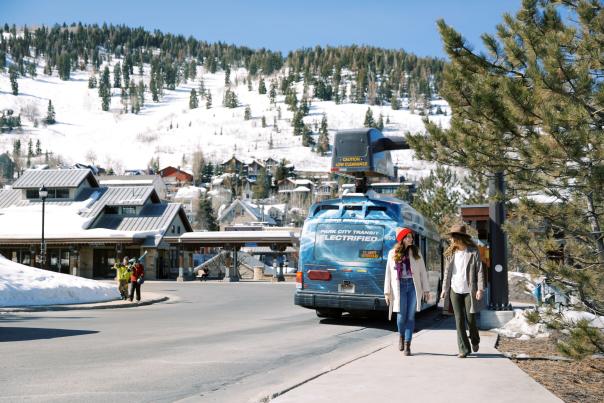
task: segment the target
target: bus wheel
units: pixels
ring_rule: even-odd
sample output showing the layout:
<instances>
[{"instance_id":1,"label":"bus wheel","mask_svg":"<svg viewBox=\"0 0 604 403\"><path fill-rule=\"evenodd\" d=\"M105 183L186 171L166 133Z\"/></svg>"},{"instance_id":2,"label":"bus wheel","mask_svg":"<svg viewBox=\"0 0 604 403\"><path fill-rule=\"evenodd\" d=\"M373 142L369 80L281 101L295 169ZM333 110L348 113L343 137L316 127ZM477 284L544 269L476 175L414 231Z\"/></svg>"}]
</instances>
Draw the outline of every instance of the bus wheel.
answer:
<instances>
[{"instance_id":1,"label":"bus wheel","mask_svg":"<svg viewBox=\"0 0 604 403\"><path fill-rule=\"evenodd\" d=\"M342 311L338 309L326 308L324 309L316 309L316 313L317 317L322 318L329 318L336 319L341 317L342 313Z\"/></svg>"}]
</instances>

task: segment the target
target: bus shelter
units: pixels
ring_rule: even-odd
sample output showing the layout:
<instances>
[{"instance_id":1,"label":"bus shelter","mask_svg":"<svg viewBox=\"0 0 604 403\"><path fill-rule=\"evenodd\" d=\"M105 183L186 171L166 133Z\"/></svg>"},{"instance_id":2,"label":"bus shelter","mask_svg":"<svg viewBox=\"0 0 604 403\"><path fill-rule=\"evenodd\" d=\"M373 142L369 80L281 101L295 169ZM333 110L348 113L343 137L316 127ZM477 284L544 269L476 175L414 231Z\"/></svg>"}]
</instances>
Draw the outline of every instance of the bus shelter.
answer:
<instances>
[{"instance_id":1,"label":"bus shelter","mask_svg":"<svg viewBox=\"0 0 604 403\"><path fill-rule=\"evenodd\" d=\"M236 269L238 264L237 259L237 252L243 247L254 247L265 246L269 247L276 252L283 252L289 246L297 248L299 244L300 229L294 229L292 230L234 231L192 232L185 233L179 236L168 236L164 237L164 241L178 248L179 252L179 273L184 264L184 255L185 251L191 251L199 248L210 247L217 247L232 251L233 259L232 265L225 267L225 276L224 281L238 281L239 277Z\"/></svg>"}]
</instances>

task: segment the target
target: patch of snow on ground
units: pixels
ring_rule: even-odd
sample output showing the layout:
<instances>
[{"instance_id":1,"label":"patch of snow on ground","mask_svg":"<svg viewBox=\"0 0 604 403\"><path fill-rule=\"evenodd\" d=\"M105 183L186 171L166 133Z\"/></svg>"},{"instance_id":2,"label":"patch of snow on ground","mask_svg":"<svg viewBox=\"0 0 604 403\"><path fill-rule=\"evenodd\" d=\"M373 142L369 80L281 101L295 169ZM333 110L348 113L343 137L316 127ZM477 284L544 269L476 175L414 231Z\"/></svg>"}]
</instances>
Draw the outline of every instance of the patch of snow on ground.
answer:
<instances>
[{"instance_id":1,"label":"patch of snow on ground","mask_svg":"<svg viewBox=\"0 0 604 403\"><path fill-rule=\"evenodd\" d=\"M533 338L536 337L549 337L549 333L545 324L540 323L534 324L529 323L525 315L525 310L519 309L515 309L513 319L506 323L503 327L495 329L493 330L505 337L516 338L526 336Z\"/></svg>"},{"instance_id":2,"label":"patch of snow on ground","mask_svg":"<svg viewBox=\"0 0 604 403\"><path fill-rule=\"evenodd\" d=\"M75 304L110 301L119 299L120 295L115 285L75 276L48 271L27 266L13 262L0 255L0 307L35 306L63 304Z\"/></svg>"}]
</instances>

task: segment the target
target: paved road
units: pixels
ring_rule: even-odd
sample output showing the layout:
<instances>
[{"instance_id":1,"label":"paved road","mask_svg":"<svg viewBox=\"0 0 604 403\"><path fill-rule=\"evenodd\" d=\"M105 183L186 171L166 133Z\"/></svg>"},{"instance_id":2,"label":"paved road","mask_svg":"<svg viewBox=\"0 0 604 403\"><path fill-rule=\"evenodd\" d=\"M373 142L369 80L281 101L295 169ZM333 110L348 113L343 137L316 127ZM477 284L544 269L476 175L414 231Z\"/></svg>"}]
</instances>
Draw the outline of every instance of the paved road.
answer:
<instances>
[{"instance_id":1,"label":"paved road","mask_svg":"<svg viewBox=\"0 0 604 403\"><path fill-rule=\"evenodd\" d=\"M148 281L143 288L143 299L145 290L170 296L169 302L133 308L121 309L0 314L0 401L58 401L62 402L149 401L258 401L266 393L287 384L288 380L307 371L311 375L324 365L353 356L379 338L392 333L394 326L384 321L357 320L352 318L319 321L314 312L293 305L294 284L246 283L181 283ZM420 329L434 319L434 314L424 314L419 321Z\"/></svg>"}]
</instances>

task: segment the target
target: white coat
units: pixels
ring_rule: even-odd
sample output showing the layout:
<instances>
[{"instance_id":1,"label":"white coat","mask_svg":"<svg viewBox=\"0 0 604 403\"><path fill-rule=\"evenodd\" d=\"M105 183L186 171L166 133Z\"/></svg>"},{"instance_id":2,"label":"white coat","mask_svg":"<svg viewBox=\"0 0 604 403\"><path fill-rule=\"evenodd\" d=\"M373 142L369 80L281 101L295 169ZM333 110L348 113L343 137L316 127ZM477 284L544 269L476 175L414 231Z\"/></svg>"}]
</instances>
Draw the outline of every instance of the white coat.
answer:
<instances>
[{"instance_id":1,"label":"white coat","mask_svg":"<svg viewBox=\"0 0 604 403\"><path fill-rule=\"evenodd\" d=\"M397 272L395 266L394 255L395 247L389 251L386 265L384 287L384 294L389 300L389 321L393 312L399 312L400 308L400 284L397 278ZM415 259L410 252L409 257L412 273L413 281L416 293L416 299L417 303L416 310L420 311L422 302L423 292L429 290L428 277L423 258L420 253L419 259Z\"/></svg>"}]
</instances>

